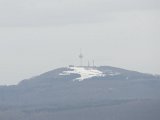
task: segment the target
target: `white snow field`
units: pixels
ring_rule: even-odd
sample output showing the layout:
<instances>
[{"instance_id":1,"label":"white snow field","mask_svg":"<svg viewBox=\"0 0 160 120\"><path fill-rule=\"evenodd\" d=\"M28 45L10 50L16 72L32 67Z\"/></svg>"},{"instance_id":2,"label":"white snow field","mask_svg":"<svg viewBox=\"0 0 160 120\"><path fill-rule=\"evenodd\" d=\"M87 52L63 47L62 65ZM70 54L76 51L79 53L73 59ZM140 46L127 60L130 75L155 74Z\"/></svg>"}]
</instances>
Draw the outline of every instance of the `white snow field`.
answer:
<instances>
[{"instance_id":1,"label":"white snow field","mask_svg":"<svg viewBox=\"0 0 160 120\"><path fill-rule=\"evenodd\" d=\"M88 67L70 67L68 68L72 70L66 71L64 71L58 75L66 75L75 74L79 74L80 76L80 77L73 80L74 82L76 80L81 81L85 80L89 78L96 77L102 77L106 75L102 73L104 72L102 72L94 68Z\"/></svg>"}]
</instances>

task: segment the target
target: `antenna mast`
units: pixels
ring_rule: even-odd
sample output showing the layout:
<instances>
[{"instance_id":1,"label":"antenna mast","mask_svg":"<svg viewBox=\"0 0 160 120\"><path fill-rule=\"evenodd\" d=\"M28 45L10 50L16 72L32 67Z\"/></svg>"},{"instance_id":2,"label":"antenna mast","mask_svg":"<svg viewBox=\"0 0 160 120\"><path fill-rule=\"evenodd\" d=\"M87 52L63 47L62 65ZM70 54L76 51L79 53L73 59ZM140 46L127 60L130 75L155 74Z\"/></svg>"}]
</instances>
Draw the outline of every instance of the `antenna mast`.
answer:
<instances>
[{"instance_id":1,"label":"antenna mast","mask_svg":"<svg viewBox=\"0 0 160 120\"><path fill-rule=\"evenodd\" d=\"M83 56L81 50L80 51L79 57L80 61L80 66L83 66Z\"/></svg>"},{"instance_id":2,"label":"antenna mast","mask_svg":"<svg viewBox=\"0 0 160 120\"><path fill-rule=\"evenodd\" d=\"M93 67L95 67L95 64L93 59Z\"/></svg>"}]
</instances>

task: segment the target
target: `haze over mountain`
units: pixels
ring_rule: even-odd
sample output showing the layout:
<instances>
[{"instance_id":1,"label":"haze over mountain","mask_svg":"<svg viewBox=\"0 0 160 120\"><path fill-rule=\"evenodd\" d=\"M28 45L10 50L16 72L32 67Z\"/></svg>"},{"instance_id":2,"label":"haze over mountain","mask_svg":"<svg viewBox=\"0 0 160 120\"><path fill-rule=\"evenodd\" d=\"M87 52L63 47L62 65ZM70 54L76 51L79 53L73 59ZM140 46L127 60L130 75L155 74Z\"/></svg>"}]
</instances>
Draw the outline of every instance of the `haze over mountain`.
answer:
<instances>
[{"instance_id":1,"label":"haze over mountain","mask_svg":"<svg viewBox=\"0 0 160 120\"><path fill-rule=\"evenodd\" d=\"M122 67L126 69L136 70L147 73L160 74L160 67L159 63L160 59L160 33L159 35L160 27L160 0L53 0L4 0L0 0L0 69L0 85L11 85L16 84L21 80L53 69L58 67L62 67L69 64L79 65L77 55L79 52L80 47L85 55L84 61L95 59L96 65L106 65Z\"/></svg>"},{"instance_id":2,"label":"haze over mountain","mask_svg":"<svg viewBox=\"0 0 160 120\"><path fill-rule=\"evenodd\" d=\"M159 65L160 57L160 0L0 0L0 120L160 120L160 63ZM79 65L78 54L81 47L82 52L79 56L81 62ZM96 62L92 65L90 64L91 60ZM82 66L88 64L88 66ZM63 66L70 65L66 67Z\"/></svg>"},{"instance_id":3,"label":"haze over mountain","mask_svg":"<svg viewBox=\"0 0 160 120\"><path fill-rule=\"evenodd\" d=\"M18 85L6 86L0 86L0 119L5 120L10 120L12 117L12 120L50 120L54 119L59 120L100 120L104 120L108 119L115 120L154 120L160 120L160 93L159 95L160 87L160 76L156 75L148 74L107 66L93 67L89 67L71 66L69 67L64 67L53 70L37 76L32 78L21 81Z\"/></svg>"}]
</instances>

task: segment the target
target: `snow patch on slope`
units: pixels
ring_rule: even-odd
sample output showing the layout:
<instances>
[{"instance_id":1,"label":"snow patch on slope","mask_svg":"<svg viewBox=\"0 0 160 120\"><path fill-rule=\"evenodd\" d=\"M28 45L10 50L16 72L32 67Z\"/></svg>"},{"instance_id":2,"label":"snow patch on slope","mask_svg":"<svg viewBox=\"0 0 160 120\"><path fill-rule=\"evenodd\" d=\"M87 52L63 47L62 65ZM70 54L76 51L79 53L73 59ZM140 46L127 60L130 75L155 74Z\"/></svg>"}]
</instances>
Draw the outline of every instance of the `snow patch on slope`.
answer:
<instances>
[{"instance_id":1,"label":"snow patch on slope","mask_svg":"<svg viewBox=\"0 0 160 120\"><path fill-rule=\"evenodd\" d=\"M64 71L58 75L66 75L75 74L79 74L81 77L74 79L75 82L75 80L82 81L89 78L96 77L103 77L106 75L102 73L104 72L102 72L94 68L89 68L91 67L87 68L89 67L69 67L69 69L72 69L68 71Z\"/></svg>"}]
</instances>

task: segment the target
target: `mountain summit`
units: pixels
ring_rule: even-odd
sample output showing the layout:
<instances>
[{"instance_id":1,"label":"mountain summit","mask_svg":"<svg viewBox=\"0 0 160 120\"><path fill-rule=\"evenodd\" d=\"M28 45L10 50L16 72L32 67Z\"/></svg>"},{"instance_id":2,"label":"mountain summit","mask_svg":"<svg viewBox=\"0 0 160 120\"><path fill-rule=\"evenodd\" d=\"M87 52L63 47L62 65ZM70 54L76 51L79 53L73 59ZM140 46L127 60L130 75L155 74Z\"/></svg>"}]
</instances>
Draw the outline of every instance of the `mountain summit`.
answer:
<instances>
[{"instance_id":1,"label":"mountain summit","mask_svg":"<svg viewBox=\"0 0 160 120\"><path fill-rule=\"evenodd\" d=\"M35 84L39 84L42 82L46 83L46 84L50 82L57 81L69 80L70 81L78 81L80 82L88 80L117 80L121 81L128 80L140 80L138 81L145 80L155 80L160 79L160 76L156 75L149 74L137 72L138 71L125 70L125 69L108 66L93 67L81 66L70 66L68 67L58 68L45 73L35 77L21 81L18 85L22 85L21 84L25 85L25 83L31 83L38 82Z\"/></svg>"}]
</instances>

